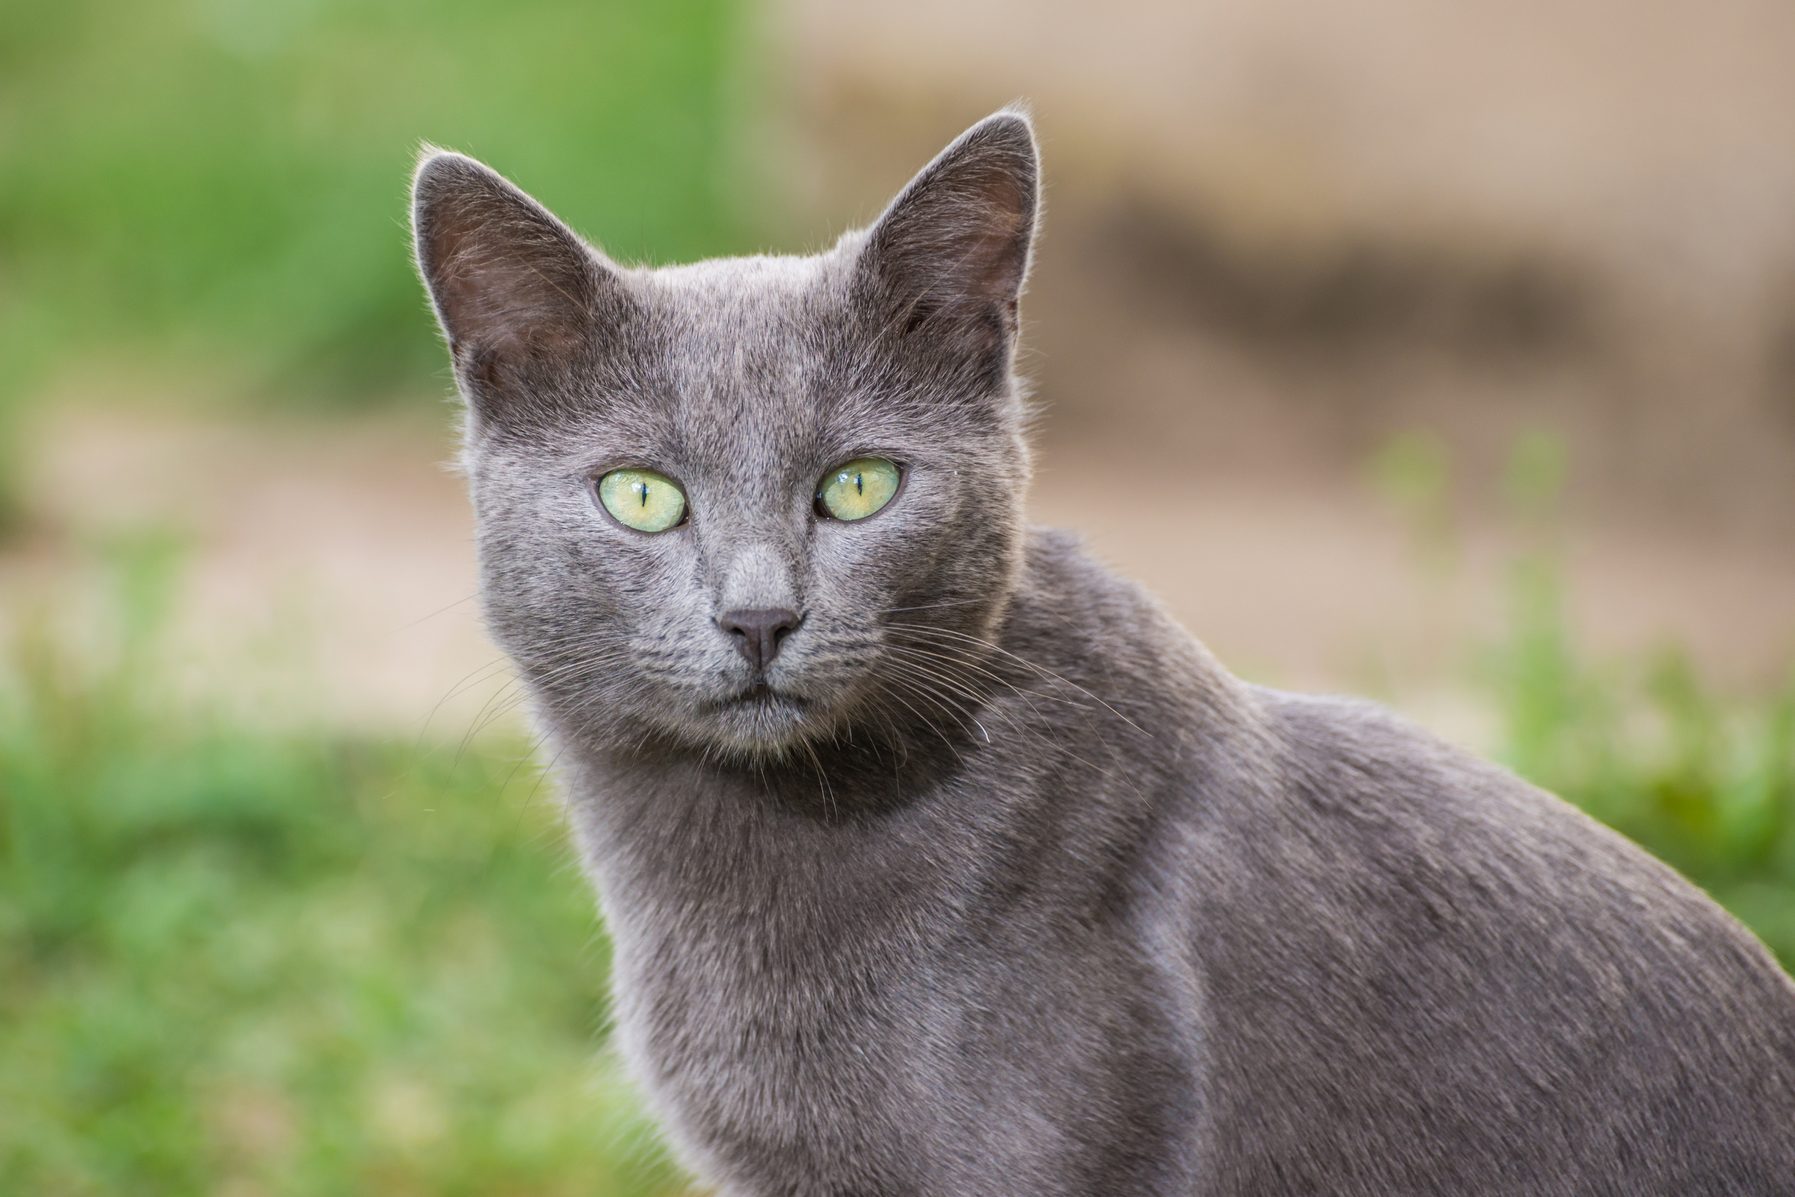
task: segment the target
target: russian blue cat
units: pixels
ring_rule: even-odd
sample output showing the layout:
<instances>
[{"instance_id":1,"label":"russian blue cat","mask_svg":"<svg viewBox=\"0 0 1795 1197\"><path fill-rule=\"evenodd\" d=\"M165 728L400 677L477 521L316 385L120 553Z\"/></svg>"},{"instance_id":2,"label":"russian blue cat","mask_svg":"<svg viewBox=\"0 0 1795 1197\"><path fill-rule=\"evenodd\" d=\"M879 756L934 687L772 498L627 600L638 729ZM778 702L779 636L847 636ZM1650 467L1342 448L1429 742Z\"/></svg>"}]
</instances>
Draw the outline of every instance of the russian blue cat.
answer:
<instances>
[{"instance_id":1,"label":"russian blue cat","mask_svg":"<svg viewBox=\"0 0 1795 1197\"><path fill-rule=\"evenodd\" d=\"M1013 356L1041 189L1028 119L1005 110L972 127L915 177L877 221L822 253L637 270L612 262L489 168L451 152L427 155L414 180L415 249L467 403L466 448L488 624L529 687L615 947L616 1033L682 1159L725 1194L754 1195L1795 1194L1795 987L1751 935L1673 871L1563 803L1365 703L1277 693L1235 680L1140 590L1093 563L1071 539L1024 523L1029 456Z\"/></svg>"}]
</instances>

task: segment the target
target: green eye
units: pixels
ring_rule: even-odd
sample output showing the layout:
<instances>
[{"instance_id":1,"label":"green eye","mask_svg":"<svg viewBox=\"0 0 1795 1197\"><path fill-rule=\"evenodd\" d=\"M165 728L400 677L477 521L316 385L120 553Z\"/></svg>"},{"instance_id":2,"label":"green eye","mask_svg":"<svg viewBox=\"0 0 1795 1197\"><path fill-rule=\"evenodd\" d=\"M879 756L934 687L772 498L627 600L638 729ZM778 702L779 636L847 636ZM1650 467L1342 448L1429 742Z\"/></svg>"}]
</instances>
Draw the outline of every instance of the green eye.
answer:
<instances>
[{"instance_id":1,"label":"green eye","mask_svg":"<svg viewBox=\"0 0 1795 1197\"><path fill-rule=\"evenodd\" d=\"M877 512L887 505L897 492L902 477L898 465L884 458L866 457L852 460L829 471L820 482L817 495L819 513L843 521L861 520Z\"/></svg>"},{"instance_id":2,"label":"green eye","mask_svg":"<svg viewBox=\"0 0 1795 1197\"><path fill-rule=\"evenodd\" d=\"M649 470L625 468L608 472L598 482L599 497L606 510L621 523L630 528L647 533L668 531L682 522L686 512L685 496L677 484L663 475Z\"/></svg>"}]
</instances>

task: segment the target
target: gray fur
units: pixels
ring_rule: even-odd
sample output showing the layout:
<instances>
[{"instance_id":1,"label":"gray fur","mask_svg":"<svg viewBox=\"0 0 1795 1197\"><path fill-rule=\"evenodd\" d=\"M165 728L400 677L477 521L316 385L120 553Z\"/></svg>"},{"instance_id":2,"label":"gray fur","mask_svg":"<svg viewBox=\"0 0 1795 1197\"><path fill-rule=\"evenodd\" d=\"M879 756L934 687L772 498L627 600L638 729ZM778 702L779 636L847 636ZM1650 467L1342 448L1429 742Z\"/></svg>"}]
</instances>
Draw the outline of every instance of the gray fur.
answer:
<instances>
[{"instance_id":1,"label":"gray fur","mask_svg":"<svg viewBox=\"0 0 1795 1197\"><path fill-rule=\"evenodd\" d=\"M487 168L452 154L428 156L415 179L417 250L469 404L467 453L489 625L528 681L613 938L619 1042L686 1163L727 1195L1064 1194L1762 1194L1795 1192L1795 988L1748 933L1685 880L1565 804L1365 704L1274 693L1233 679L1139 590L1093 564L1068 537L1025 528L1023 406L1012 372L1015 313L1037 215L1037 159L1027 118L1004 111L975 126L926 169L873 227L812 258L758 257L647 271L613 265ZM621 463L656 468L685 484L690 523L650 537L607 520L591 497L596 474ZM871 451L905 464L905 487L888 509L857 525L818 520L812 490L826 468ZM745 661L712 620L737 605L805 613L756 697Z\"/></svg>"}]
</instances>

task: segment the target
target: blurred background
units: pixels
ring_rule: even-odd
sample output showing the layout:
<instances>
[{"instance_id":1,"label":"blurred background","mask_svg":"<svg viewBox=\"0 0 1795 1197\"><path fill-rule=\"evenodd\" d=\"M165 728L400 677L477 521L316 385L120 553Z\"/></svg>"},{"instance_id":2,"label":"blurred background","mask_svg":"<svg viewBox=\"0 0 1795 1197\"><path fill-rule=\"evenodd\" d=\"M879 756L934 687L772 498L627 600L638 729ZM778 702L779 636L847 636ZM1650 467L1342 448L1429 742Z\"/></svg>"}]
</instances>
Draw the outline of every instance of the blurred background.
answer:
<instances>
[{"instance_id":1,"label":"blurred background","mask_svg":"<svg viewBox=\"0 0 1795 1197\"><path fill-rule=\"evenodd\" d=\"M1795 962L1795 121L1795 8L1776 0L1185 2L1038 3L673 0L658 4L380 0L24 0L0 10L0 1191L37 1194L671 1194L683 1191L604 1046L606 941L559 831L509 676L477 625L468 511L453 473L451 378L408 259L404 190L420 140L483 156L624 261L820 248L876 211L931 154L973 119L1019 96L1033 103L1048 169L1046 234L1025 308L1026 362L1040 405L1035 510L1147 584L1238 673L1279 686L1366 692L1557 790L1688 871Z\"/></svg>"}]
</instances>

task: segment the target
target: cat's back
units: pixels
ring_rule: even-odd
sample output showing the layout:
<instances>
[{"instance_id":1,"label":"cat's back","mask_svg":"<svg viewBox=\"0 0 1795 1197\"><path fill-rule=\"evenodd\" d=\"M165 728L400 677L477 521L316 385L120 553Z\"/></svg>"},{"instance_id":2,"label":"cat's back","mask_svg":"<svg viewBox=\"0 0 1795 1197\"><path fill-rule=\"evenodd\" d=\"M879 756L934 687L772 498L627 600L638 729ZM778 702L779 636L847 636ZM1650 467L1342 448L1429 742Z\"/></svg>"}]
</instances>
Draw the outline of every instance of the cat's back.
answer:
<instances>
[{"instance_id":1,"label":"cat's back","mask_svg":"<svg viewBox=\"0 0 1795 1197\"><path fill-rule=\"evenodd\" d=\"M1561 801L1438 741L1370 704L1253 690L1279 779L1249 800L1217 803L1204 814L1192 935L1199 945L1208 998L1219 1192L1684 1193L1795 1193L1795 987L1747 932L1678 874Z\"/></svg>"}]
</instances>

